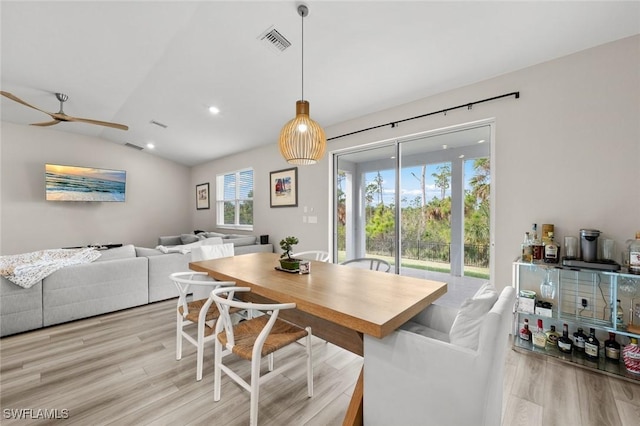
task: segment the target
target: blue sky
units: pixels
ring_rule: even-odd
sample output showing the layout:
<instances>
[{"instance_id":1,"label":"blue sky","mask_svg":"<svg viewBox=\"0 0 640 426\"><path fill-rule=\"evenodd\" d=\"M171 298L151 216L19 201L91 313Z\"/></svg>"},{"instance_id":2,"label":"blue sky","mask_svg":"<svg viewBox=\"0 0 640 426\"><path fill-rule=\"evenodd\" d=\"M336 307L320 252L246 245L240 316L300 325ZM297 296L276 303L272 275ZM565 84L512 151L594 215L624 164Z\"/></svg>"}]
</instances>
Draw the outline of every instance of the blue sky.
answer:
<instances>
[{"instance_id":1,"label":"blue sky","mask_svg":"<svg viewBox=\"0 0 640 426\"><path fill-rule=\"evenodd\" d=\"M401 200L405 197L407 202L400 203L404 207L410 204L417 196L421 196L420 182L421 166L402 168L401 177L402 186L401 191ZM383 202L388 205L395 202L394 192L395 184L395 174L393 170L382 170L380 172L383 179ZM435 186L435 181L432 173L438 173L438 167L444 163L427 165L426 176L426 184L427 202L435 197L440 198L441 194L441 190ZM473 163L473 159L465 160L465 189L470 189L469 180L474 176ZM365 178L367 183L372 182L376 176L377 172L366 173ZM450 196L450 189L446 191L445 196ZM377 199L374 199L374 204L377 204ZM412 176L412 172L416 177Z\"/></svg>"}]
</instances>

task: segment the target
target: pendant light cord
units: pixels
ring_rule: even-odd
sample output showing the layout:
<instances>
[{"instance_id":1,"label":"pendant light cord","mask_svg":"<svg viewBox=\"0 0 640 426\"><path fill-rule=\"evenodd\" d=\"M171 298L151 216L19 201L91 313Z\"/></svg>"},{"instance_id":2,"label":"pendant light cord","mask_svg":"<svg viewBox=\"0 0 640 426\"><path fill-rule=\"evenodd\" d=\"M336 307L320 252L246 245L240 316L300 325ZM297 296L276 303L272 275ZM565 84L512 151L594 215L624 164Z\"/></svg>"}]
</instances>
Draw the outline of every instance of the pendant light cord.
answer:
<instances>
[{"instance_id":1,"label":"pendant light cord","mask_svg":"<svg viewBox=\"0 0 640 426\"><path fill-rule=\"evenodd\" d=\"M304 13L301 14L302 26L301 24L302 30L302 44L301 42L302 48L302 55L301 59L302 69L301 75L302 73L301 83L302 89L301 87L302 97L301 101L302 99L304 102Z\"/></svg>"}]
</instances>

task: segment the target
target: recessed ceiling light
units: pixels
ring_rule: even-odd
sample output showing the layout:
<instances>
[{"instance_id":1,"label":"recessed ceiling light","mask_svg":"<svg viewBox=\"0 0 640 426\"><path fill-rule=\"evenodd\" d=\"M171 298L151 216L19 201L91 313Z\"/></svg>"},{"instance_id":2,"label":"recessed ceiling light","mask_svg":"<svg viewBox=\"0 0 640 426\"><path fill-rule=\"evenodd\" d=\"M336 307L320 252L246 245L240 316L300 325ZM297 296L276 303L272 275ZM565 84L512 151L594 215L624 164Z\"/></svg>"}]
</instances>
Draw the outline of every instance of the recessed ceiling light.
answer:
<instances>
[{"instance_id":1,"label":"recessed ceiling light","mask_svg":"<svg viewBox=\"0 0 640 426\"><path fill-rule=\"evenodd\" d=\"M152 143L147 143L146 146L148 149L154 149L155 147L156 146Z\"/></svg>"},{"instance_id":2,"label":"recessed ceiling light","mask_svg":"<svg viewBox=\"0 0 640 426\"><path fill-rule=\"evenodd\" d=\"M220 112L219 108L218 108L214 106L210 106L208 109L211 114L216 115Z\"/></svg>"},{"instance_id":3,"label":"recessed ceiling light","mask_svg":"<svg viewBox=\"0 0 640 426\"><path fill-rule=\"evenodd\" d=\"M486 141L483 139L481 140L479 140L478 143L483 143Z\"/></svg>"},{"instance_id":4,"label":"recessed ceiling light","mask_svg":"<svg viewBox=\"0 0 640 426\"><path fill-rule=\"evenodd\" d=\"M466 155L462 154L460 155L459 156L460 160L461 159L465 157L465 156Z\"/></svg>"},{"instance_id":5,"label":"recessed ceiling light","mask_svg":"<svg viewBox=\"0 0 640 426\"><path fill-rule=\"evenodd\" d=\"M442 145L442 149L447 149L448 147L448 145L444 144Z\"/></svg>"}]
</instances>

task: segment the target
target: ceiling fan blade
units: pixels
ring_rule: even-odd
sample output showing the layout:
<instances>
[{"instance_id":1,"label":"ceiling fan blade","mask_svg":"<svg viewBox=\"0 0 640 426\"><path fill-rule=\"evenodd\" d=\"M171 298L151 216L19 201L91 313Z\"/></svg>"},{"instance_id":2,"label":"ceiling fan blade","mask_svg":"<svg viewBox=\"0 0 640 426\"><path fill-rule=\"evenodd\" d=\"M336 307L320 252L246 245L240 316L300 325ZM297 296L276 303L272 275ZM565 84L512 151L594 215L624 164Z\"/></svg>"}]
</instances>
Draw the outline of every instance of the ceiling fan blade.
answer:
<instances>
[{"instance_id":1,"label":"ceiling fan blade","mask_svg":"<svg viewBox=\"0 0 640 426\"><path fill-rule=\"evenodd\" d=\"M65 115L65 121L81 122L89 124L93 124L98 125L114 128L122 130L128 130L128 126L120 124L102 121L90 119L79 118Z\"/></svg>"},{"instance_id":2,"label":"ceiling fan blade","mask_svg":"<svg viewBox=\"0 0 640 426\"><path fill-rule=\"evenodd\" d=\"M61 122L61 120L52 120L54 121L46 122L37 123L33 123L30 125L37 126L42 126L42 127L46 126L50 126L55 125Z\"/></svg>"},{"instance_id":3,"label":"ceiling fan blade","mask_svg":"<svg viewBox=\"0 0 640 426\"><path fill-rule=\"evenodd\" d=\"M12 94L8 92L2 91L0 91L0 94L14 101L19 103L36 110L40 111L49 115L53 117L52 113L49 112L41 109L26 102Z\"/></svg>"}]
</instances>

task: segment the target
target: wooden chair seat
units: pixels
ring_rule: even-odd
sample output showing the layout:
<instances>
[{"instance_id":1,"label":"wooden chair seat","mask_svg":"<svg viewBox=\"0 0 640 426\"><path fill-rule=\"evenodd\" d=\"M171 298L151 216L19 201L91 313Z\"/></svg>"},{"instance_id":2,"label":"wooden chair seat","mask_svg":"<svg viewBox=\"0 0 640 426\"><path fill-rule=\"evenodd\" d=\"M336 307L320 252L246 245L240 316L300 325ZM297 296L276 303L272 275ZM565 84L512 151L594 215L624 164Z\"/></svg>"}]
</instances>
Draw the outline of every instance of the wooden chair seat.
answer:
<instances>
[{"instance_id":1,"label":"wooden chair seat","mask_svg":"<svg viewBox=\"0 0 640 426\"><path fill-rule=\"evenodd\" d=\"M301 363L306 363L307 377L307 393L310 398L313 394L313 375L311 338L312 334L310 326L304 329L278 318L280 310L295 309L295 303L265 304L248 303L234 299L234 293L252 291L247 287L227 287L213 290L204 309L215 303L222 314L216 324L214 375L214 401L221 401L221 376L222 372L250 393L250 426L258 426L258 402L260 385ZM289 359L274 371L273 364L274 352L303 338L305 342L305 356ZM231 352L251 362L251 374L250 383L223 363L223 358ZM229 314L231 307L250 311L260 311L264 314L233 325ZM268 356L269 372L261 376L261 361L263 356Z\"/></svg>"},{"instance_id":2,"label":"wooden chair seat","mask_svg":"<svg viewBox=\"0 0 640 426\"><path fill-rule=\"evenodd\" d=\"M234 327L235 344L231 352L247 360L252 360L252 353L254 345L260 333L265 327L269 319L269 315L264 315L253 319L241 322ZM265 356L278 350L308 335L306 330L282 320L277 319L273 326L262 347L261 352L261 356ZM228 342L226 332L222 330L217 337L221 344L226 347Z\"/></svg>"}]
</instances>

